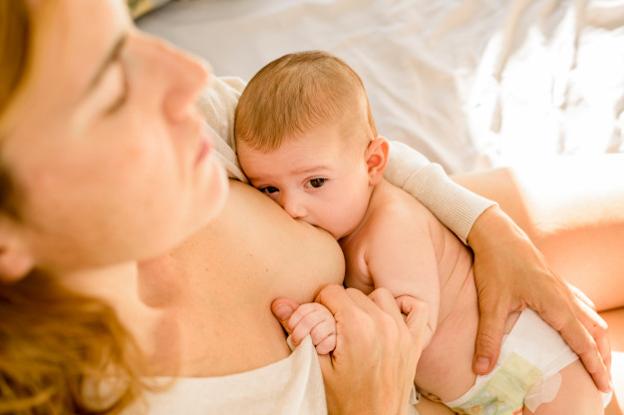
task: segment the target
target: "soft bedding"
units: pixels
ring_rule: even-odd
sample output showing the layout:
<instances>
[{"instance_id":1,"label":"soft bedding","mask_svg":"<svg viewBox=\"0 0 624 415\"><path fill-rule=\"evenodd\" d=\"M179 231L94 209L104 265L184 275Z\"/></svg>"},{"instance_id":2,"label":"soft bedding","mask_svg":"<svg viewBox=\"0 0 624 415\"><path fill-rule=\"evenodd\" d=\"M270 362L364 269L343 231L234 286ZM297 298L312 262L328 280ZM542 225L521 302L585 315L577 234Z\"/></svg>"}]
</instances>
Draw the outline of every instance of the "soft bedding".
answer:
<instances>
[{"instance_id":1,"label":"soft bedding","mask_svg":"<svg viewBox=\"0 0 624 415\"><path fill-rule=\"evenodd\" d=\"M127 0L128 7L133 18L138 18L148 13L153 11L167 3L172 0Z\"/></svg>"},{"instance_id":2,"label":"soft bedding","mask_svg":"<svg viewBox=\"0 0 624 415\"><path fill-rule=\"evenodd\" d=\"M325 49L345 59L363 78L371 98L374 113L381 133L414 146L429 158L440 163L451 173L507 164L526 164L556 154L591 154L624 151L624 0L262 0L187 0L173 2L141 19L138 24L148 31L158 34L206 59L218 75L235 75L247 80L265 63L287 52L306 49Z\"/></svg>"}]
</instances>

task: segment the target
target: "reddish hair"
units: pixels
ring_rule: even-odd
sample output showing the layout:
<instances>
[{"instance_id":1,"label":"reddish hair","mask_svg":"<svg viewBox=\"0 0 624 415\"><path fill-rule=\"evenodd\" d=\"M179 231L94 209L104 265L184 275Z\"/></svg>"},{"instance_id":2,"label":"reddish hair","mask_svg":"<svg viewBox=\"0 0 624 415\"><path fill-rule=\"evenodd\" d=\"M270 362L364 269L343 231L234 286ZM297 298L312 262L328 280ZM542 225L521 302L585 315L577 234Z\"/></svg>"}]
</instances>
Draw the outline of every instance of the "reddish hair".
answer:
<instances>
[{"instance_id":1,"label":"reddish hair","mask_svg":"<svg viewBox=\"0 0 624 415\"><path fill-rule=\"evenodd\" d=\"M102 301L74 293L57 283L55 279L36 269L13 284L0 283L0 414L117 414L147 388L152 390L141 378L143 357L132 336L120 322L113 308ZM8 106L18 87L27 81L28 58L31 45L31 23L29 13L24 0L0 0L0 116ZM0 157L0 215L7 220L19 220L19 201L16 197L17 186Z\"/></svg>"}]
</instances>

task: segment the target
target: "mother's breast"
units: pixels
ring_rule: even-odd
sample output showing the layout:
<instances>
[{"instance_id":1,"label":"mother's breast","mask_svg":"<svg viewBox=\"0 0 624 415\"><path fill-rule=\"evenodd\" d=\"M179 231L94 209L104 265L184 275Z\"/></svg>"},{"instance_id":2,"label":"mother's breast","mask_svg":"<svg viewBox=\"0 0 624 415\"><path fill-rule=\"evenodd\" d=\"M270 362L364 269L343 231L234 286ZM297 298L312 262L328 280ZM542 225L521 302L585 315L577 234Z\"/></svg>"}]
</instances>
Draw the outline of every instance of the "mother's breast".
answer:
<instances>
[{"instance_id":1,"label":"mother's breast","mask_svg":"<svg viewBox=\"0 0 624 415\"><path fill-rule=\"evenodd\" d=\"M166 287L172 295L168 304L160 304L176 322L182 358L180 376L221 375L239 372L263 366L285 357L289 354L281 327L271 314L270 304L276 297L289 297L300 302L311 302L322 286L332 283L341 283L344 272L344 260L339 247L332 237L310 226L294 221L271 200L254 189L238 182L231 182L231 192L223 213L212 223L203 229L167 256L168 284L160 284L159 291ZM157 293L151 293L151 298L158 298ZM172 339L158 339L165 343Z\"/></svg>"}]
</instances>

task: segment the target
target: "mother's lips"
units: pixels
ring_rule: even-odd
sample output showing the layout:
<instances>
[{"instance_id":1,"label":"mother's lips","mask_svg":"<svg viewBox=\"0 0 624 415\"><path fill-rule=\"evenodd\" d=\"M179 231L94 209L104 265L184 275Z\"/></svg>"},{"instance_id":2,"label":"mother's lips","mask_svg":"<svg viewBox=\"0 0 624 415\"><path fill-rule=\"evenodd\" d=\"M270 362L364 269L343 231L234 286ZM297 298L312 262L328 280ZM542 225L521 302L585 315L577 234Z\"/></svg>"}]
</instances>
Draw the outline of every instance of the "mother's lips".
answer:
<instances>
[{"instance_id":1,"label":"mother's lips","mask_svg":"<svg viewBox=\"0 0 624 415\"><path fill-rule=\"evenodd\" d=\"M206 135L202 135L201 139L195 162L195 165L197 165L203 161L211 152L213 148L212 140Z\"/></svg>"}]
</instances>

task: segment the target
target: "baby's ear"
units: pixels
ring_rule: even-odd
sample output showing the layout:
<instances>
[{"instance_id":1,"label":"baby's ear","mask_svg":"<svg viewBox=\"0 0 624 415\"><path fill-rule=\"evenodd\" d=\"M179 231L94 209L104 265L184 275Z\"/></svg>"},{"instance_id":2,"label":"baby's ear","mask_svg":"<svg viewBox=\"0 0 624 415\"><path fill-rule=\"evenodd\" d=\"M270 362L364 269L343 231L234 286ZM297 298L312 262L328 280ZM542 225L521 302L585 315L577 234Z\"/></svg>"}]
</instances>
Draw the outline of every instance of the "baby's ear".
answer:
<instances>
[{"instance_id":1,"label":"baby's ear","mask_svg":"<svg viewBox=\"0 0 624 415\"><path fill-rule=\"evenodd\" d=\"M389 145L387 140L383 137L380 136L370 141L365 153L365 156L368 169L369 180L369 184L373 186L380 182L382 178L387 165L389 152Z\"/></svg>"}]
</instances>

